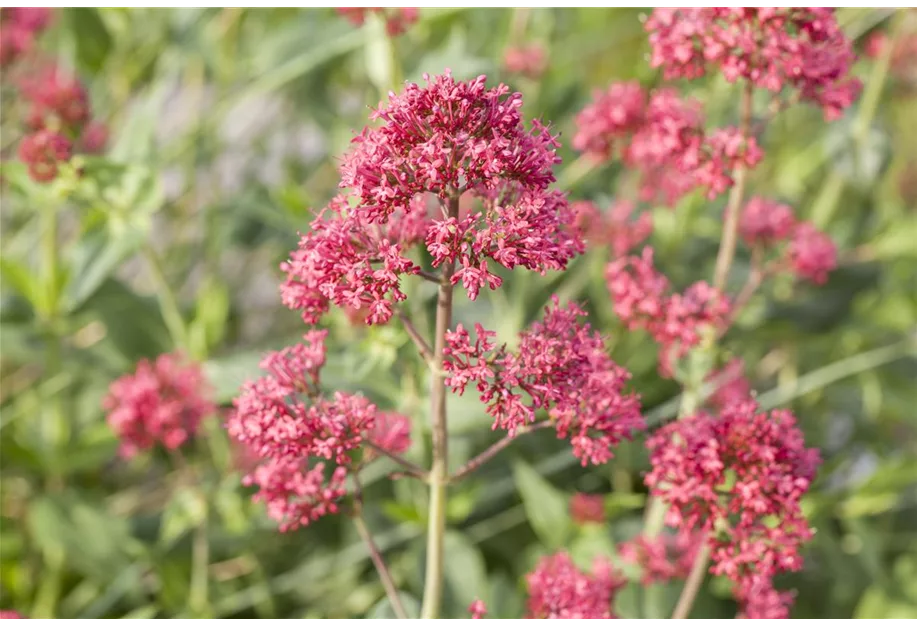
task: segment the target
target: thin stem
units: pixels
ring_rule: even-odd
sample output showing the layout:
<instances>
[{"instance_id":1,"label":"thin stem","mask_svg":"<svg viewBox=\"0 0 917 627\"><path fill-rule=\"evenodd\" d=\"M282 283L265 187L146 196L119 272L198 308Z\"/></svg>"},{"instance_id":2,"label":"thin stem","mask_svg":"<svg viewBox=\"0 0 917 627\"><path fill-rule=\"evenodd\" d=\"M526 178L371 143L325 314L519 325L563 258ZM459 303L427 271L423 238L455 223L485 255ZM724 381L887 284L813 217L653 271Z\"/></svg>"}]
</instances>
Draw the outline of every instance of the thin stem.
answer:
<instances>
[{"instance_id":1,"label":"thin stem","mask_svg":"<svg viewBox=\"0 0 917 627\"><path fill-rule=\"evenodd\" d=\"M428 472L419 466L405 459L399 455L383 448L370 441L366 441L366 446L377 453L394 461L404 468L404 474L410 476L426 481Z\"/></svg>"},{"instance_id":2,"label":"thin stem","mask_svg":"<svg viewBox=\"0 0 917 627\"><path fill-rule=\"evenodd\" d=\"M429 363L433 360L433 351L427 342L404 311L398 309L397 314L408 334L414 342L425 361Z\"/></svg>"},{"instance_id":3,"label":"thin stem","mask_svg":"<svg viewBox=\"0 0 917 627\"><path fill-rule=\"evenodd\" d=\"M751 298L760 286L765 276L765 269L762 265L762 251L760 247L756 247L752 250L751 263L751 269L745 284L737 295L733 302L731 315L732 319L735 319ZM724 333L726 329L720 330L720 336Z\"/></svg>"},{"instance_id":4,"label":"thin stem","mask_svg":"<svg viewBox=\"0 0 917 627\"><path fill-rule=\"evenodd\" d=\"M443 590L444 544L448 474L448 448L445 374L442 369L445 346L445 335L451 325L453 301L453 287L450 281L456 264L452 261L445 264L438 294L435 333L435 346L432 361L431 384L432 462L429 478L430 491L424 593L421 615L423 619L438 618ZM448 217L457 218L459 213L459 194L453 194L448 201Z\"/></svg>"},{"instance_id":5,"label":"thin stem","mask_svg":"<svg viewBox=\"0 0 917 627\"><path fill-rule=\"evenodd\" d=\"M359 500L363 496L358 496L358 500L355 504L353 519L353 523L369 551L369 557L373 562L385 592L398 620L408 620L408 614L405 610L391 573L386 565L381 553L363 519L362 508Z\"/></svg>"},{"instance_id":6,"label":"thin stem","mask_svg":"<svg viewBox=\"0 0 917 627\"><path fill-rule=\"evenodd\" d=\"M150 275L156 287L156 295L164 321L174 344L178 347L188 349L188 335L186 325L175 294L166 277L160 259L151 245L145 244L141 250L143 256L146 261L150 271Z\"/></svg>"},{"instance_id":7,"label":"thin stem","mask_svg":"<svg viewBox=\"0 0 917 627\"><path fill-rule=\"evenodd\" d=\"M424 270L420 269L417 274L417 275L426 280L437 284L441 284L441 276L437 273Z\"/></svg>"},{"instance_id":8,"label":"thin stem","mask_svg":"<svg viewBox=\"0 0 917 627\"><path fill-rule=\"evenodd\" d=\"M189 593L189 607L197 617L209 617L209 568L210 556L208 532L208 506L202 492L201 497L204 510L203 517L195 529L192 542L192 568L191 583Z\"/></svg>"},{"instance_id":9,"label":"thin stem","mask_svg":"<svg viewBox=\"0 0 917 627\"><path fill-rule=\"evenodd\" d=\"M743 199L747 173L747 169L741 162L735 169L734 176L735 182L730 192L726 212L723 234L716 261L714 277L714 287L722 292L725 286L729 270L735 254L740 207ZM752 117L753 91L753 84L748 82L742 96L740 131L743 141L747 141Z\"/></svg>"},{"instance_id":10,"label":"thin stem","mask_svg":"<svg viewBox=\"0 0 917 627\"><path fill-rule=\"evenodd\" d=\"M517 437L545 427L549 427L553 424L548 420L525 426L517 430L515 434L506 436L490 446L484 451L469 461L457 470L450 478L450 483L456 483L464 478L492 459L498 453L511 444Z\"/></svg>"},{"instance_id":11,"label":"thin stem","mask_svg":"<svg viewBox=\"0 0 917 627\"><path fill-rule=\"evenodd\" d=\"M701 585L705 576L710 556L710 549L705 540L703 545L699 551L685 584L672 615L672 619L684 619L688 618Z\"/></svg>"}]
</instances>

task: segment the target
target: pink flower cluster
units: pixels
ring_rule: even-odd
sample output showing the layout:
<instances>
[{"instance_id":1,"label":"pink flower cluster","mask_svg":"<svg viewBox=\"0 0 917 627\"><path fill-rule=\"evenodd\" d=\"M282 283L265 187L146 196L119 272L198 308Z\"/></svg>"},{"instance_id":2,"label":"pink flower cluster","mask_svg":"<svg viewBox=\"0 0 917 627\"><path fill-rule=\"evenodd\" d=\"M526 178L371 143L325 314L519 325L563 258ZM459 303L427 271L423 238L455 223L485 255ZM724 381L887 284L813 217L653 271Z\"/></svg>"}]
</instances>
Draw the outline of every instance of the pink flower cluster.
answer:
<instances>
[{"instance_id":1,"label":"pink flower cluster","mask_svg":"<svg viewBox=\"0 0 917 627\"><path fill-rule=\"evenodd\" d=\"M479 599L477 599L469 606L468 610L471 615L471 619L483 619L487 613L487 609L485 603Z\"/></svg>"},{"instance_id":2,"label":"pink flower cluster","mask_svg":"<svg viewBox=\"0 0 917 627\"><path fill-rule=\"evenodd\" d=\"M731 360L720 369L712 371L707 377L706 381L716 383L716 388L707 401L714 407L721 410L730 405L744 401L749 398L751 389L750 384L745 375L745 367L742 359L736 358Z\"/></svg>"},{"instance_id":3,"label":"pink flower cluster","mask_svg":"<svg viewBox=\"0 0 917 627\"><path fill-rule=\"evenodd\" d=\"M809 222L797 222L792 209L787 205L766 198L752 197L746 204L740 217L739 233L749 246L757 246L768 249L788 241L783 265L787 266L799 277L818 283L824 283L827 279L828 273L837 267L837 254L835 245L830 238Z\"/></svg>"},{"instance_id":4,"label":"pink flower cluster","mask_svg":"<svg viewBox=\"0 0 917 627\"><path fill-rule=\"evenodd\" d=\"M603 213L594 203L587 201L579 201L571 205L575 218L575 224L582 234L585 241L592 246L610 246L614 256L619 257L626 255L638 245L647 239L652 232L653 226L651 213L641 212L635 220L630 219L635 209L633 203L626 201L617 202Z\"/></svg>"},{"instance_id":5,"label":"pink flower cluster","mask_svg":"<svg viewBox=\"0 0 917 627\"><path fill-rule=\"evenodd\" d=\"M641 583L646 586L677 579L683 579L687 577L694 563L702 538L696 533L680 531L673 535L661 534L653 538L641 535L618 545L618 553L623 562L641 567L642 573Z\"/></svg>"},{"instance_id":6,"label":"pink flower cluster","mask_svg":"<svg viewBox=\"0 0 917 627\"><path fill-rule=\"evenodd\" d=\"M615 618L612 612L612 605L615 594L626 581L616 573L608 561L599 557L594 562L592 574L581 572L567 554L562 552L541 559L534 570L525 577L529 596L527 604L527 617L537 619L606 619Z\"/></svg>"},{"instance_id":7,"label":"pink flower cluster","mask_svg":"<svg viewBox=\"0 0 917 627\"><path fill-rule=\"evenodd\" d=\"M338 511L338 501L346 494L345 479L355 468L352 455L367 439L378 440L378 445L406 448L405 418L379 412L375 406L362 396L337 392L330 399L320 395L320 371L325 362L325 331L312 330L305 334L303 343L268 354L260 364L266 375L244 385L240 395L234 401L235 410L226 423L229 434L262 459L263 463L244 479L245 485L257 485L259 490L254 499L266 503L269 516L278 522L281 531L296 529L324 516Z\"/></svg>"},{"instance_id":8,"label":"pink flower cluster","mask_svg":"<svg viewBox=\"0 0 917 627\"><path fill-rule=\"evenodd\" d=\"M50 8L4 7L0 12L0 67L5 68L33 49L35 39L42 31L46 29L52 17L52 12Z\"/></svg>"},{"instance_id":9,"label":"pink flower cluster","mask_svg":"<svg viewBox=\"0 0 917 627\"><path fill-rule=\"evenodd\" d=\"M534 44L506 48L504 54L503 65L506 72L524 76L528 78L537 79L543 74L547 67L547 60L545 50L541 45Z\"/></svg>"},{"instance_id":10,"label":"pink flower cluster","mask_svg":"<svg viewBox=\"0 0 917 627\"><path fill-rule=\"evenodd\" d=\"M581 525L592 523L596 523L600 524L605 522L605 511L604 500L601 495L581 493L577 492L572 497L570 501L570 515L572 519L576 524Z\"/></svg>"},{"instance_id":11,"label":"pink flower cluster","mask_svg":"<svg viewBox=\"0 0 917 627\"><path fill-rule=\"evenodd\" d=\"M24 124L32 131L22 139L19 148L19 158L28 165L30 176L38 182L47 182L56 178L60 164L69 160L75 152L94 153L102 150L107 140L107 130L100 123L91 121L91 113L88 97L85 89L79 80L56 67L45 67L21 79L19 85L22 95L31 105Z\"/></svg>"},{"instance_id":12,"label":"pink flower cluster","mask_svg":"<svg viewBox=\"0 0 917 627\"><path fill-rule=\"evenodd\" d=\"M741 608L738 619L790 619L790 609L795 599L795 593L791 591L779 591L775 589L771 578L763 576L754 575L745 578L735 586L734 594Z\"/></svg>"},{"instance_id":13,"label":"pink flower cluster","mask_svg":"<svg viewBox=\"0 0 917 627\"><path fill-rule=\"evenodd\" d=\"M141 360L134 373L122 376L111 384L103 405L108 414L107 419L110 426L120 440L120 454L127 459L159 443L169 450L177 449L196 433L203 418L215 412L216 408L210 398L210 388L198 364L188 361L178 353L162 354L153 362Z\"/></svg>"},{"instance_id":14,"label":"pink flower cluster","mask_svg":"<svg viewBox=\"0 0 917 627\"><path fill-rule=\"evenodd\" d=\"M753 137L744 140L738 129L731 127L705 132L703 114L698 101L682 99L673 89L662 89L647 93L637 82L614 83L604 92L596 92L593 102L576 115L577 132L573 140L573 148L597 159L609 159L617 152L627 166L642 173L641 198L646 201L660 200L671 206L686 194L697 188L706 189L708 198L713 198L733 186L732 172L739 166L753 167L762 159L762 152Z\"/></svg>"},{"instance_id":15,"label":"pink flower cluster","mask_svg":"<svg viewBox=\"0 0 917 627\"><path fill-rule=\"evenodd\" d=\"M637 395L624 393L624 387L631 374L610 359L600 335L578 319L586 313L572 303L562 309L555 295L552 306L546 307L544 319L520 334L520 343L517 352L509 352L503 347L496 350L491 339L495 334L476 324L477 339L472 346L468 331L461 325L447 333L444 368L448 375L446 384L459 394L463 393L467 384L474 381L487 411L494 419L493 429L506 429L510 434L534 421L536 410L545 409L556 430L558 438L569 438L575 454L584 465L605 463L613 456L612 448L623 439L629 439L634 431L644 428Z\"/></svg>"},{"instance_id":16,"label":"pink flower cluster","mask_svg":"<svg viewBox=\"0 0 917 627\"><path fill-rule=\"evenodd\" d=\"M840 29L832 9L823 8L657 8L645 24L652 49L651 63L655 67L663 67L666 78L697 78L704 75L710 67L716 67L729 82L745 78L757 87L778 93L787 88L798 91L800 97L821 107L827 120L836 119L855 100L861 88L860 81L849 76L855 57L850 39Z\"/></svg>"},{"instance_id":17,"label":"pink flower cluster","mask_svg":"<svg viewBox=\"0 0 917 627\"><path fill-rule=\"evenodd\" d=\"M631 256L613 260L606 268L606 279L613 302L614 311L629 329L646 329L660 345L660 372L665 376L673 376L675 361L685 355L689 349L700 342L702 328L708 325L721 329L727 322L730 307L727 298L705 282L695 282L682 293L672 293L667 278L655 269L653 262L653 250L646 246L640 256Z\"/></svg>"},{"instance_id":18,"label":"pink flower cluster","mask_svg":"<svg viewBox=\"0 0 917 627\"><path fill-rule=\"evenodd\" d=\"M682 530L708 533L713 564L711 572L733 579L740 591L751 587L750 577L770 578L779 572L800 570L802 563L800 546L811 538L812 533L801 510L800 501L813 480L820 458L817 450L806 448L794 416L788 411L759 412L753 400L728 406L717 416L700 413L663 427L647 441L652 469L644 479L652 494L670 504L667 523Z\"/></svg>"},{"instance_id":19,"label":"pink flower cluster","mask_svg":"<svg viewBox=\"0 0 917 627\"><path fill-rule=\"evenodd\" d=\"M336 7L337 13L358 27L364 24L367 13L374 13L381 14L385 20L387 32L391 38L402 34L418 20L419 13L417 8L350 8Z\"/></svg>"},{"instance_id":20,"label":"pink flower cluster","mask_svg":"<svg viewBox=\"0 0 917 627\"><path fill-rule=\"evenodd\" d=\"M487 90L483 76L470 82L457 82L448 73L429 79L425 88L412 84L373 115L384 124L366 129L354 141L354 148L343 160L341 186L352 189L352 196L339 196L312 225L312 231L302 237L299 248L282 267L288 277L281 289L285 305L302 311L305 322L314 323L334 304L352 310L366 310L368 324L386 323L394 313L394 305L405 297L399 286L401 276L420 273L421 268L406 256L412 246L423 241L435 267L458 264L450 279L453 285L460 282L473 300L484 286L495 289L503 280L490 270L489 261L510 269L520 266L542 273L565 268L570 259L583 251L583 244L572 226L573 215L562 193L546 189L553 180L552 165L557 161L554 137L536 121L534 132L525 131L520 114L521 95L509 93L505 85ZM477 198L483 207L455 210L460 198ZM428 213L427 200L437 200L441 210Z\"/></svg>"}]
</instances>

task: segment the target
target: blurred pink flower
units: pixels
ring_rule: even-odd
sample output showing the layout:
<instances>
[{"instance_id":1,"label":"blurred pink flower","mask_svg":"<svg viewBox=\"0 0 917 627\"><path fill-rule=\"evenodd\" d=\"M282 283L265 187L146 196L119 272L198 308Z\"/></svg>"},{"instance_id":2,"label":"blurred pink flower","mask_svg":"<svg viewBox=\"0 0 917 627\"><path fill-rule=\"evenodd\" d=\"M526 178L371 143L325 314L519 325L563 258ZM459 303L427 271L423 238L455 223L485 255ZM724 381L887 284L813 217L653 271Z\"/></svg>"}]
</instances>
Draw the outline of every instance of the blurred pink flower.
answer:
<instances>
[{"instance_id":1,"label":"blurred pink flower","mask_svg":"<svg viewBox=\"0 0 917 627\"><path fill-rule=\"evenodd\" d=\"M479 599L477 599L469 606L468 610L471 615L471 619L483 619L487 613L487 609L485 603Z\"/></svg>"},{"instance_id":2,"label":"blurred pink flower","mask_svg":"<svg viewBox=\"0 0 917 627\"><path fill-rule=\"evenodd\" d=\"M70 160L72 147L71 142L63 135L47 130L39 130L23 138L19 144L18 153L20 160L27 165L30 177L37 182L48 182L54 180L58 173L60 164Z\"/></svg>"},{"instance_id":3,"label":"blurred pink flower","mask_svg":"<svg viewBox=\"0 0 917 627\"><path fill-rule=\"evenodd\" d=\"M807 222L802 222L795 227L788 250L789 262L793 270L800 278L804 278L818 284L826 282L829 273L837 267L837 253L836 248L830 237L821 232L813 225Z\"/></svg>"},{"instance_id":4,"label":"blurred pink flower","mask_svg":"<svg viewBox=\"0 0 917 627\"><path fill-rule=\"evenodd\" d=\"M525 577L528 590L527 617L537 619L605 619L616 618L611 611L615 592L626 583L603 558L596 558L592 575L580 571L566 553L561 552L541 559L534 570Z\"/></svg>"},{"instance_id":5,"label":"blurred pink flower","mask_svg":"<svg viewBox=\"0 0 917 627\"><path fill-rule=\"evenodd\" d=\"M506 71L511 74L518 74L534 79L539 77L543 74L547 67L547 60L544 48L538 44L531 44L520 46L507 48L504 53L503 64Z\"/></svg>"},{"instance_id":6,"label":"blurred pink flower","mask_svg":"<svg viewBox=\"0 0 917 627\"><path fill-rule=\"evenodd\" d=\"M570 500L570 514L573 521L579 525L584 525L590 523L605 523L605 516L604 499L601 495L587 494L578 492L573 494Z\"/></svg>"}]
</instances>

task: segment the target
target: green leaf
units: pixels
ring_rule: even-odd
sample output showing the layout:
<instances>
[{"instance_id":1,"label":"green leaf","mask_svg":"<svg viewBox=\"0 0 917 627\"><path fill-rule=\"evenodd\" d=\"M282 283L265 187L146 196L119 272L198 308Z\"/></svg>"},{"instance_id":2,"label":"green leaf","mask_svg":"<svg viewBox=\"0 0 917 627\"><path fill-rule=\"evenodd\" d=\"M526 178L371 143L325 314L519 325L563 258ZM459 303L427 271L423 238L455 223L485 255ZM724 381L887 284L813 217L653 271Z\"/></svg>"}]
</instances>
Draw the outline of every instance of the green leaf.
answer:
<instances>
[{"instance_id":1,"label":"green leaf","mask_svg":"<svg viewBox=\"0 0 917 627\"><path fill-rule=\"evenodd\" d=\"M95 72L99 71L104 64L112 45L111 35L98 13L102 9L92 8L74 8L66 9L75 41L77 58L80 64L85 68Z\"/></svg>"},{"instance_id":2,"label":"green leaf","mask_svg":"<svg viewBox=\"0 0 917 627\"><path fill-rule=\"evenodd\" d=\"M393 619L397 618L389 600L386 596L373 606L366 615L366 619ZM409 593L400 590L398 593L408 618L414 619L419 618L421 606L417 598Z\"/></svg>"},{"instance_id":3,"label":"green leaf","mask_svg":"<svg viewBox=\"0 0 917 627\"><path fill-rule=\"evenodd\" d=\"M572 527L568 509L568 501L564 494L541 477L531 466L520 460L513 464L513 471L515 482L522 500L530 525L544 545L550 549L560 549L564 544Z\"/></svg>"},{"instance_id":4,"label":"green leaf","mask_svg":"<svg viewBox=\"0 0 917 627\"><path fill-rule=\"evenodd\" d=\"M39 284L36 278L32 276L31 272L24 264L5 257L0 257L0 276L5 284L11 287L30 303L33 307L37 308L38 303L35 302L37 297L34 288Z\"/></svg>"},{"instance_id":5,"label":"green leaf","mask_svg":"<svg viewBox=\"0 0 917 627\"><path fill-rule=\"evenodd\" d=\"M159 538L160 545L164 547L170 547L187 532L200 525L206 519L206 503L201 493L197 490L187 487L182 487L176 491L163 513Z\"/></svg>"},{"instance_id":6,"label":"green leaf","mask_svg":"<svg viewBox=\"0 0 917 627\"><path fill-rule=\"evenodd\" d=\"M445 563L444 570L445 585L444 602L451 610L450 614L457 614L466 611L467 607L476 599L483 598L487 591L487 582L485 562L480 550L469 541L464 535L457 531L447 531L444 540Z\"/></svg>"},{"instance_id":7,"label":"green leaf","mask_svg":"<svg viewBox=\"0 0 917 627\"><path fill-rule=\"evenodd\" d=\"M109 229L101 229L86 234L74 247L71 260L72 276L65 290L65 305L68 311L76 310L99 289L104 282L116 272L123 261L139 250L146 236L146 232L136 229L129 229L116 235Z\"/></svg>"}]
</instances>

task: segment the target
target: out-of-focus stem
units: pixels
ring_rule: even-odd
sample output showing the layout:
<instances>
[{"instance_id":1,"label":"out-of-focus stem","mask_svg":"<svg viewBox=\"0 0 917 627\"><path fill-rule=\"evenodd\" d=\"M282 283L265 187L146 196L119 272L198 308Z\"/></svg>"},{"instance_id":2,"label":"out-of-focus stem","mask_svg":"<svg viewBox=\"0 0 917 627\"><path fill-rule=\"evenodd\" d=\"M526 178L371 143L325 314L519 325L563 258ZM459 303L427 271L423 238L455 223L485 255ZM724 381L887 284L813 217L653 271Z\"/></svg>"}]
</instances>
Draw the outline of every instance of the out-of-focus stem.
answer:
<instances>
[{"instance_id":1,"label":"out-of-focus stem","mask_svg":"<svg viewBox=\"0 0 917 627\"><path fill-rule=\"evenodd\" d=\"M687 619L689 615L706 573L709 562L710 552L709 546L705 540L696 557L694 563L680 595L672 615L672 619Z\"/></svg>"},{"instance_id":2,"label":"out-of-focus stem","mask_svg":"<svg viewBox=\"0 0 917 627\"><path fill-rule=\"evenodd\" d=\"M408 334L414 342L425 361L430 362L433 358L433 350L407 315L407 314L399 309L397 314Z\"/></svg>"},{"instance_id":3,"label":"out-of-focus stem","mask_svg":"<svg viewBox=\"0 0 917 627\"><path fill-rule=\"evenodd\" d=\"M723 292L735 252L740 208L742 203L747 175L747 168L741 162L736 168L734 174L735 182L730 192L726 211L723 234L716 261L714 277L714 287ZM747 142L748 138L752 115L753 93L754 85L748 81L742 96L740 131L743 140Z\"/></svg>"},{"instance_id":4,"label":"out-of-focus stem","mask_svg":"<svg viewBox=\"0 0 917 627\"><path fill-rule=\"evenodd\" d=\"M142 247L141 252L148 266L156 291L156 295L164 321L174 344L178 347L188 350L188 337L186 325L173 289L166 277L160 260L155 250L147 243Z\"/></svg>"},{"instance_id":5,"label":"out-of-focus stem","mask_svg":"<svg viewBox=\"0 0 917 627\"><path fill-rule=\"evenodd\" d=\"M365 443L367 447L379 455L386 457L399 464L404 470L404 474L415 477L423 481L427 481L427 471L397 454L387 450L369 441Z\"/></svg>"},{"instance_id":6,"label":"out-of-focus stem","mask_svg":"<svg viewBox=\"0 0 917 627\"><path fill-rule=\"evenodd\" d=\"M450 479L450 483L455 483L461 480L484 464L490 460L498 453L505 448L518 437L541 428L549 427L553 424L548 420L525 426L519 429L511 436L508 435L493 444L484 451L474 458L470 460L455 472Z\"/></svg>"},{"instance_id":7,"label":"out-of-focus stem","mask_svg":"<svg viewBox=\"0 0 917 627\"><path fill-rule=\"evenodd\" d=\"M445 373L442 368L445 345L445 335L451 325L453 302L453 287L451 280L455 265L453 260L444 265L438 294L434 348L431 366L431 381L432 463L429 475L430 495L429 504L425 582L421 618L428 619L438 617L442 598L443 580L443 553L446 517L446 505L448 478L448 445ZM459 197L457 193L449 197L447 210L449 217L457 218L459 213Z\"/></svg>"}]
</instances>

